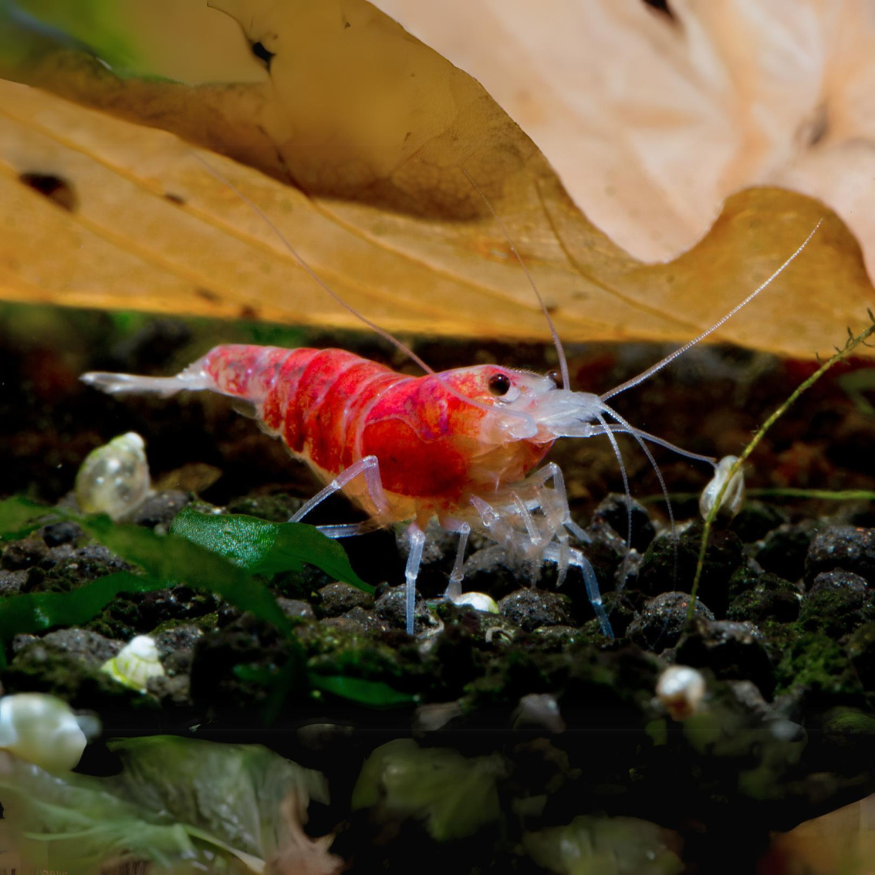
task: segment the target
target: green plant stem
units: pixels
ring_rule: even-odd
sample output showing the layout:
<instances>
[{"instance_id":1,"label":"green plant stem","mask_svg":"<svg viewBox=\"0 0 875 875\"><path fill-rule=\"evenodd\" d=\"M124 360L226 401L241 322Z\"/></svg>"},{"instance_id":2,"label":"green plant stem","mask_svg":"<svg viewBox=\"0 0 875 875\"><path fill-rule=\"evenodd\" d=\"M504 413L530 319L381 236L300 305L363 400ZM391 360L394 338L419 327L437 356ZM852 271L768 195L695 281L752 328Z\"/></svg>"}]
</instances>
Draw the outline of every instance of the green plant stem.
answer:
<instances>
[{"instance_id":1,"label":"green plant stem","mask_svg":"<svg viewBox=\"0 0 875 875\"><path fill-rule=\"evenodd\" d=\"M746 489L746 497L781 497L836 501L875 501L875 491L869 490L832 490L784 487L767 487L761 488ZM688 493L669 493L669 499L675 502L699 501L700 493ZM639 499L640 503L646 505L664 502L665 498L661 493Z\"/></svg>"},{"instance_id":2,"label":"green plant stem","mask_svg":"<svg viewBox=\"0 0 875 875\"><path fill-rule=\"evenodd\" d=\"M692 621L694 614L697 594L704 565L704 561L711 530L729 484L742 467L745 461L754 451L772 426L804 392L812 386L829 370L875 333L875 317L870 309L869 315L873 323L860 334L856 336L850 335L844 347L840 349L790 395L785 402L776 409L761 427L730 469L705 521L687 616L687 623Z\"/></svg>"},{"instance_id":3,"label":"green plant stem","mask_svg":"<svg viewBox=\"0 0 875 875\"><path fill-rule=\"evenodd\" d=\"M829 490L783 487L775 487L746 490L749 496L806 498L816 500L853 501L875 501L875 491L867 490L839 490L833 491Z\"/></svg>"}]
</instances>

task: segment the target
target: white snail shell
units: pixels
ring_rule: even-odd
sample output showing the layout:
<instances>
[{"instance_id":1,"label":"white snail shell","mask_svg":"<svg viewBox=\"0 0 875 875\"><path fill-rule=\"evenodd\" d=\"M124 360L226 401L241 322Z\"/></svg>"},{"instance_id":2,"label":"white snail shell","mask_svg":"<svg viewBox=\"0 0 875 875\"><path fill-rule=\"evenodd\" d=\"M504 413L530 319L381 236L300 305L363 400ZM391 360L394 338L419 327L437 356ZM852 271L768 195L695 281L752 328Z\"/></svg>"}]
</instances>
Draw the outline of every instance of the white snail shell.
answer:
<instances>
[{"instance_id":1,"label":"white snail shell","mask_svg":"<svg viewBox=\"0 0 875 875\"><path fill-rule=\"evenodd\" d=\"M77 765L87 743L86 735L69 706L58 698L41 693L22 693L0 697L0 747L23 759L33 763L50 772L69 771Z\"/></svg>"},{"instance_id":2,"label":"white snail shell","mask_svg":"<svg viewBox=\"0 0 875 875\"><path fill-rule=\"evenodd\" d=\"M80 508L87 513L104 513L117 520L133 512L146 498L150 491L150 475L142 437L134 432L129 432L114 439L92 451L83 462L77 474L75 486L75 495Z\"/></svg>"},{"instance_id":3,"label":"white snail shell","mask_svg":"<svg viewBox=\"0 0 875 875\"><path fill-rule=\"evenodd\" d=\"M656 686L656 693L670 715L674 720L681 721L686 719L699 710L706 694L706 683L702 674L692 667L679 665L669 666L660 676Z\"/></svg>"},{"instance_id":4,"label":"white snail shell","mask_svg":"<svg viewBox=\"0 0 875 875\"><path fill-rule=\"evenodd\" d=\"M106 662L101 669L120 683L145 693L149 678L153 677L164 676L164 670L160 660L155 642L150 636L135 636L117 655Z\"/></svg>"},{"instance_id":5,"label":"white snail shell","mask_svg":"<svg viewBox=\"0 0 875 875\"><path fill-rule=\"evenodd\" d=\"M473 591L462 594L453 600L453 604L460 606L466 606L478 611L499 614L499 609L497 603L488 594Z\"/></svg>"},{"instance_id":6,"label":"white snail shell","mask_svg":"<svg viewBox=\"0 0 875 875\"><path fill-rule=\"evenodd\" d=\"M708 518L717 497L718 493L727 479L730 469L739 459L735 456L726 456L719 461L715 469L714 477L704 489L700 498L700 512L704 520ZM719 513L725 513L732 517L736 516L743 506L745 495L745 484L742 469L739 469L731 479L722 499L719 509Z\"/></svg>"}]
</instances>

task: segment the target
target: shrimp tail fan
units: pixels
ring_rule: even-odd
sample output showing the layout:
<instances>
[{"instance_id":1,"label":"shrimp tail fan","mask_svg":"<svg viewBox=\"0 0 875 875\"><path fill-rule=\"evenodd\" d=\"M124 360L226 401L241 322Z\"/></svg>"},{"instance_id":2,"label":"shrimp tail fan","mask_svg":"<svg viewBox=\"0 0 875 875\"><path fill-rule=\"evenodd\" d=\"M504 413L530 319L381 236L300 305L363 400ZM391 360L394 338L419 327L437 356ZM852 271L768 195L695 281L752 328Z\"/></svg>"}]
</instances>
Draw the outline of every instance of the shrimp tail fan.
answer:
<instances>
[{"instance_id":1,"label":"shrimp tail fan","mask_svg":"<svg viewBox=\"0 0 875 875\"><path fill-rule=\"evenodd\" d=\"M86 384L111 395L132 394L151 394L166 398L184 390L206 390L214 388L213 381L197 362L198 367L191 366L173 377L154 377L108 372L91 372L83 374L80 378Z\"/></svg>"}]
</instances>

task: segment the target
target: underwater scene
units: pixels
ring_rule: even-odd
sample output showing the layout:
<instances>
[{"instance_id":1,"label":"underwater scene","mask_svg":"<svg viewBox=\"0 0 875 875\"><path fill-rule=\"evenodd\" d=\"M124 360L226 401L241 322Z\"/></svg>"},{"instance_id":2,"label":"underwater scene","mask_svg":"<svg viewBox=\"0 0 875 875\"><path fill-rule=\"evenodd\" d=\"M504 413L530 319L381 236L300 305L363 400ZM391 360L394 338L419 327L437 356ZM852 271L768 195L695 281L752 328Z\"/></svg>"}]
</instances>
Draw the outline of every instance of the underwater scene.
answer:
<instances>
[{"instance_id":1,"label":"underwater scene","mask_svg":"<svg viewBox=\"0 0 875 875\"><path fill-rule=\"evenodd\" d=\"M865 875L875 868L875 296L869 277L875 234L856 199L865 171L848 152L852 133L828 113L864 66L809 98L776 96L780 73L758 62L804 18L827 51L836 32L865 60L868 33L849 11L777 10L768 28L738 0L699 9L668 3L551 2L595 52L561 88L530 16L450 1L436 19L430 4L325 0L122 3L9 0L0 9L0 871L22 873L239 873L315 875L462 871L471 875ZM742 97L776 113L770 162ZM563 150L574 135L591 170L579 179ZM738 83L748 64L763 77L750 95ZM716 68L743 93L718 98ZM751 58L729 53L745 35L757 38ZM698 129L699 164L689 158L688 126ZM473 56L464 30L491 36ZM513 80L501 39L521 69Z\"/></svg>"}]
</instances>

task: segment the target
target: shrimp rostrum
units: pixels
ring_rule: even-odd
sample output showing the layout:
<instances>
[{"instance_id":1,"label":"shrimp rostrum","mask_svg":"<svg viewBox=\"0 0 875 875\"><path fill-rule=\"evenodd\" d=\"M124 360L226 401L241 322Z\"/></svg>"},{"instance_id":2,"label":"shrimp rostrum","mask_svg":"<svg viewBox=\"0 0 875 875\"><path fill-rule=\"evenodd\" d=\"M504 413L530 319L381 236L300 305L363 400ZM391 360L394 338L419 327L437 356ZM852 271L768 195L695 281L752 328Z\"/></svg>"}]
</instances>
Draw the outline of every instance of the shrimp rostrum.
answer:
<instances>
[{"instance_id":1,"label":"shrimp rostrum","mask_svg":"<svg viewBox=\"0 0 875 875\"><path fill-rule=\"evenodd\" d=\"M411 377L340 349L290 349L244 345L219 345L174 377L150 377L108 373L84 374L83 381L110 394L147 393L169 396L181 390L208 390L242 401L268 432L281 437L293 455L308 464L325 487L297 511L290 521L299 521L329 495L340 490L367 513L369 520L359 524L321 527L331 537L347 537L380 527L406 522L410 545L406 573L406 630L412 634L415 587L429 523L434 518L444 531L459 533L458 547L446 595L451 601L460 598L464 573L464 554L470 532L480 532L504 548L512 560L557 563L560 583L572 565L579 568L603 634L613 635L593 568L578 544L588 540L585 532L571 519L562 473L554 462L538 467L557 438L606 436L617 456L631 514L628 482L615 435L626 432L637 441L663 482L647 443L656 443L694 459L714 464L711 458L686 452L633 426L607 404L609 398L644 381L715 330L763 290L799 253L808 240L762 285L712 327L641 374L602 395L564 389L552 377L488 364ZM568 369L559 345L565 387Z\"/></svg>"}]
</instances>

